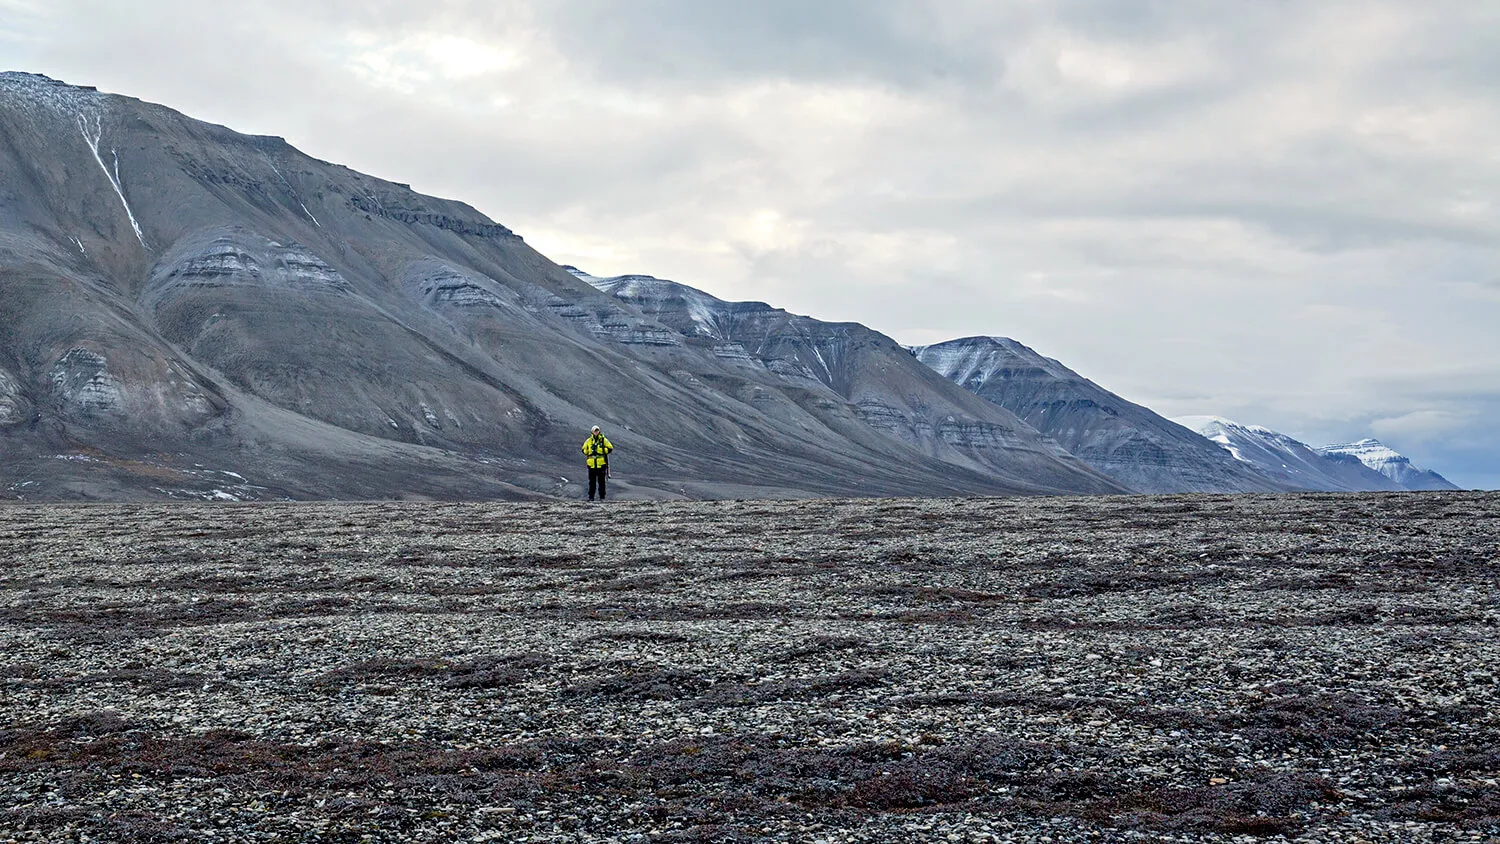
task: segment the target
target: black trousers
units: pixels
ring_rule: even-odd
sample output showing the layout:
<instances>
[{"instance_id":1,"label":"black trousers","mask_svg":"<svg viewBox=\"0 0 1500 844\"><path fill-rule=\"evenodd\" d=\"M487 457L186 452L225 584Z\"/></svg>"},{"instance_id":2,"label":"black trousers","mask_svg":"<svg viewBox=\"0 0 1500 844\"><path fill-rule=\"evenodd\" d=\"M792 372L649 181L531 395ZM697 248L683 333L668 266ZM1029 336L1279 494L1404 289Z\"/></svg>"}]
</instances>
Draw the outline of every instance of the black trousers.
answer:
<instances>
[{"instance_id":1,"label":"black trousers","mask_svg":"<svg viewBox=\"0 0 1500 844\"><path fill-rule=\"evenodd\" d=\"M607 467L588 468L589 480L589 500L594 500L596 487L599 500L604 500L606 493L606 484L608 473Z\"/></svg>"}]
</instances>

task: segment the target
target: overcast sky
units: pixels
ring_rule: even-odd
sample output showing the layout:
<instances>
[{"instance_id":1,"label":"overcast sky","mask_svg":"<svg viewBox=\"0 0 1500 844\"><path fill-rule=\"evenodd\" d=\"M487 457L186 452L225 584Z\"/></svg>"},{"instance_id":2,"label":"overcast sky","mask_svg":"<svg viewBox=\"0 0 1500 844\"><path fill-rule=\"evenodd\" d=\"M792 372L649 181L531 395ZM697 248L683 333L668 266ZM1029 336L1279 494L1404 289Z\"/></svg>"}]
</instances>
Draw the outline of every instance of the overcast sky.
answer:
<instances>
[{"instance_id":1,"label":"overcast sky","mask_svg":"<svg viewBox=\"0 0 1500 844\"><path fill-rule=\"evenodd\" d=\"M1315 445L1373 435L1461 485L1500 488L1500 2L1465 0L660 0L427 0L267 0L263 2L0 0L0 70L27 70L160 103L243 132L280 135L311 155L473 205L554 259L602 276L641 272L686 283L730 300L756 299L827 320L858 320L910 345L981 333L1014 337L1114 391L1166 415L1214 414L1278 429Z\"/></svg>"}]
</instances>

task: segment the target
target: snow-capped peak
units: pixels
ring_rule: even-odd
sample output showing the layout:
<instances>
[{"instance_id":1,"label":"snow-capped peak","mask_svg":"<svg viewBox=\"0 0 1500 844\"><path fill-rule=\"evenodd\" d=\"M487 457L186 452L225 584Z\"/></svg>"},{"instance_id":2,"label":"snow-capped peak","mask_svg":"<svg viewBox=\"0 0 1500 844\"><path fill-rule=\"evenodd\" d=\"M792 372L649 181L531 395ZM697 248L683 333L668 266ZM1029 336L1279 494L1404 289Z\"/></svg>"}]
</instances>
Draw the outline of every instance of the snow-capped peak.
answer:
<instances>
[{"instance_id":1,"label":"snow-capped peak","mask_svg":"<svg viewBox=\"0 0 1500 844\"><path fill-rule=\"evenodd\" d=\"M1413 466L1410 459L1375 439L1367 438L1349 444L1329 446L1318 450L1322 455L1353 457L1369 468L1389 478L1403 488L1429 490L1450 490L1459 488L1438 473Z\"/></svg>"},{"instance_id":2,"label":"snow-capped peak","mask_svg":"<svg viewBox=\"0 0 1500 844\"><path fill-rule=\"evenodd\" d=\"M1188 416L1174 417L1171 421L1200 433L1213 427L1232 428L1242 427L1238 423L1220 416L1208 415L1192 415Z\"/></svg>"},{"instance_id":3,"label":"snow-capped peak","mask_svg":"<svg viewBox=\"0 0 1500 844\"><path fill-rule=\"evenodd\" d=\"M41 106L48 110L71 118L80 114L92 117L98 114L105 97L92 87L75 86L43 75L23 72L8 71L0 73L0 94L5 94L31 106Z\"/></svg>"},{"instance_id":4,"label":"snow-capped peak","mask_svg":"<svg viewBox=\"0 0 1500 844\"><path fill-rule=\"evenodd\" d=\"M1080 376L1056 360L1042 355L1014 339L1001 336L976 336L956 339L937 344L907 347L908 351L928 366L951 380L972 389L988 382L1001 372L1014 369L1018 364L1028 367L1039 368L1056 378L1067 380L1082 380Z\"/></svg>"},{"instance_id":5,"label":"snow-capped peak","mask_svg":"<svg viewBox=\"0 0 1500 844\"><path fill-rule=\"evenodd\" d=\"M1243 424L1220 416L1210 415L1174 417L1171 421L1211 438L1210 433L1223 433L1229 431L1240 431L1264 437L1296 443L1298 441L1263 426Z\"/></svg>"},{"instance_id":6,"label":"snow-capped peak","mask_svg":"<svg viewBox=\"0 0 1500 844\"><path fill-rule=\"evenodd\" d=\"M1259 426L1243 425L1218 416L1184 416L1172 420L1199 433L1227 450L1237 459L1253 465L1263 473L1280 477L1306 489L1351 490L1413 489L1457 489L1450 482L1435 473L1413 467L1407 458L1377 440L1368 438L1344 445L1314 448L1284 434Z\"/></svg>"},{"instance_id":7,"label":"snow-capped peak","mask_svg":"<svg viewBox=\"0 0 1500 844\"><path fill-rule=\"evenodd\" d=\"M1263 474L1276 478L1291 487L1313 490L1363 490L1396 489L1397 485L1353 460L1328 456L1291 437L1262 426L1241 424L1218 416L1189 416L1173 419L1177 423L1197 432L1226 450L1236 459L1253 466Z\"/></svg>"},{"instance_id":8,"label":"snow-capped peak","mask_svg":"<svg viewBox=\"0 0 1500 844\"><path fill-rule=\"evenodd\" d=\"M632 302L649 313L658 315L677 309L668 305L676 302L691 322L690 334L721 339L726 333L720 322L722 316L732 305L707 293L679 283L647 275L635 274L602 278L591 275L571 266L565 266L569 272L599 290L622 300Z\"/></svg>"},{"instance_id":9,"label":"snow-capped peak","mask_svg":"<svg viewBox=\"0 0 1500 844\"><path fill-rule=\"evenodd\" d=\"M1408 458L1374 438L1365 438L1352 443L1331 445L1318 450L1323 453L1336 453L1347 454L1358 458L1367 465L1378 470L1382 464L1396 461L1409 462Z\"/></svg>"}]
</instances>

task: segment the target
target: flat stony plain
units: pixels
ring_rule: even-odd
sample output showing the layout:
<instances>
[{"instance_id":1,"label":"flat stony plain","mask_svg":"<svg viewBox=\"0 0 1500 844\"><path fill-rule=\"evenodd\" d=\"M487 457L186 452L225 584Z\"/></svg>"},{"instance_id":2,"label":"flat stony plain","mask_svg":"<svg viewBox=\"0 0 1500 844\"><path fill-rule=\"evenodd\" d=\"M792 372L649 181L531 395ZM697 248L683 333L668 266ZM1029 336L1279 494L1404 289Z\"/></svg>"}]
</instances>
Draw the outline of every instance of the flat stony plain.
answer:
<instances>
[{"instance_id":1,"label":"flat stony plain","mask_svg":"<svg viewBox=\"0 0 1500 844\"><path fill-rule=\"evenodd\" d=\"M497 504L7 505L0 507L0 841L1500 841L1500 494L1409 494Z\"/></svg>"}]
</instances>

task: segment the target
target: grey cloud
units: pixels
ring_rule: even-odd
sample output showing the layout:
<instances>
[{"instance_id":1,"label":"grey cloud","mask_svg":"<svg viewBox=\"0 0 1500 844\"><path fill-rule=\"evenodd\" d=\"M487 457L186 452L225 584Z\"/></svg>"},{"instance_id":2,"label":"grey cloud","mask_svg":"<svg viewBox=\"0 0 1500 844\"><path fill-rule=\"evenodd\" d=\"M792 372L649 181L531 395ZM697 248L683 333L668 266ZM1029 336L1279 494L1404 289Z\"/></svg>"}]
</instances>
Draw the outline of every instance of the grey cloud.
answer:
<instances>
[{"instance_id":1,"label":"grey cloud","mask_svg":"<svg viewBox=\"0 0 1500 844\"><path fill-rule=\"evenodd\" d=\"M1392 96L1408 96L1433 93L1448 94L1459 92L1487 97L1492 91L1494 79L1500 78L1500 53L1495 50L1495 33L1500 30L1500 5L1447 0L1441 3L1421 5L1422 13L1410 17L1411 31L1404 33L1391 56L1372 56L1370 69L1365 77L1365 87Z\"/></svg>"},{"instance_id":2,"label":"grey cloud","mask_svg":"<svg viewBox=\"0 0 1500 844\"><path fill-rule=\"evenodd\" d=\"M603 78L618 78L625 84L642 81L684 87L712 87L728 80L741 85L748 79L881 80L904 86L928 84L955 77L986 77L999 73L991 57L978 50L957 50L942 29L941 14L931 4L885 0L827 0L817 3L783 0L744 3L731 0L647 0L624 7L609 0L566 0L542 5L540 17L578 49L571 54Z\"/></svg>"},{"instance_id":3,"label":"grey cloud","mask_svg":"<svg viewBox=\"0 0 1500 844\"><path fill-rule=\"evenodd\" d=\"M1292 4L1271 2L1249 5L1233 0L1204 0L1192 3L1155 2L1121 3L1116 0L1062 0L1045 6L1051 19L1071 30L1090 35L1137 41L1154 41L1166 38L1221 32L1228 26L1237 34L1236 42L1284 25L1297 14Z\"/></svg>"}]
</instances>

